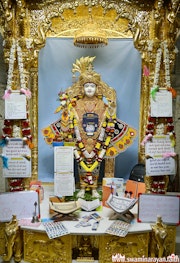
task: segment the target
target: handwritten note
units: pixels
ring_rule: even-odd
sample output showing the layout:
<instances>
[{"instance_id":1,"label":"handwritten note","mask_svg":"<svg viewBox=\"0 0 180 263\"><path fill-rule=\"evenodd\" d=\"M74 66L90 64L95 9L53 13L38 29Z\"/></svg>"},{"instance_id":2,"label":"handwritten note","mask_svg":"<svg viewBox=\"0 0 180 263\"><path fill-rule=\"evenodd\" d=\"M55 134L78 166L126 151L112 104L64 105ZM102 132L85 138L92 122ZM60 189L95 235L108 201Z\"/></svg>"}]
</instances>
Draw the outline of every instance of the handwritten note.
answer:
<instances>
[{"instance_id":1,"label":"handwritten note","mask_svg":"<svg viewBox=\"0 0 180 263\"><path fill-rule=\"evenodd\" d=\"M74 162L73 147L67 146L68 147L62 146L56 146L58 147L54 147L54 169L55 173L72 172L73 172L74 168Z\"/></svg>"},{"instance_id":2,"label":"handwritten note","mask_svg":"<svg viewBox=\"0 0 180 263\"><path fill-rule=\"evenodd\" d=\"M156 176L161 175L172 175L176 173L175 163L175 159L170 156L171 157L165 158L166 153L174 153L174 147L172 147L171 142L169 135L166 135L162 136L154 136L152 140L147 142L145 148L145 152L148 157L146 160L146 175Z\"/></svg>"},{"instance_id":3,"label":"handwritten note","mask_svg":"<svg viewBox=\"0 0 180 263\"><path fill-rule=\"evenodd\" d=\"M163 153L172 152L174 152L174 147L172 147L170 137L169 139L169 135L165 135L163 136L154 136L152 140L147 142L145 148L145 153L151 156L151 157L162 156Z\"/></svg>"},{"instance_id":4,"label":"handwritten note","mask_svg":"<svg viewBox=\"0 0 180 263\"><path fill-rule=\"evenodd\" d=\"M6 222L11 220L12 216L12 215L16 215L17 219L21 219L28 218L32 219L36 211L36 215L39 216L40 214L39 200L38 193L35 191L21 191L19 192L8 192L0 194L0 212L1 210L0 217L0 222ZM35 203L37 203L37 212L35 209Z\"/></svg>"},{"instance_id":5,"label":"handwritten note","mask_svg":"<svg viewBox=\"0 0 180 263\"><path fill-rule=\"evenodd\" d=\"M55 196L73 196L75 189L75 181L73 173L61 173L59 174L55 173L54 176L54 192Z\"/></svg>"},{"instance_id":6,"label":"handwritten note","mask_svg":"<svg viewBox=\"0 0 180 263\"><path fill-rule=\"evenodd\" d=\"M54 148L54 194L57 196L72 196L75 190L74 170L74 157L73 150L74 148L70 146L57 146L55 147Z\"/></svg>"},{"instance_id":7,"label":"handwritten note","mask_svg":"<svg viewBox=\"0 0 180 263\"><path fill-rule=\"evenodd\" d=\"M173 224L179 224L180 222L180 198L179 196L165 195L160 194L162 195L155 194L157 195L151 194L142 194L139 196L138 205L138 221L141 222L147 222L151 223L152 222L156 222L157 218L157 216L161 216L164 223Z\"/></svg>"},{"instance_id":8,"label":"handwritten note","mask_svg":"<svg viewBox=\"0 0 180 263\"><path fill-rule=\"evenodd\" d=\"M165 159L161 158L158 158L154 159L147 159L146 162L146 175L152 176L167 175L174 175L176 173L175 164L175 160L172 158L167 158Z\"/></svg>"},{"instance_id":9,"label":"handwritten note","mask_svg":"<svg viewBox=\"0 0 180 263\"><path fill-rule=\"evenodd\" d=\"M172 93L166 90L160 90L160 91L156 93L155 98L151 98L151 116L154 117L172 117Z\"/></svg>"},{"instance_id":10,"label":"handwritten note","mask_svg":"<svg viewBox=\"0 0 180 263\"><path fill-rule=\"evenodd\" d=\"M5 100L5 119L25 119L27 118L26 103L26 96L24 94L20 94L19 90L18 92L12 92L9 98Z\"/></svg>"},{"instance_id":11,"label":"handwritten note","mask_svg":"<svg viewBox=\"0 0 180 263\"><path fill-rule=\"evenodd\" d=\"M31 151L27 145L24 145L22 139L10 139L7 145L3 147L3 155L7 157L8 166L8 170L7 168L3 168L3 177L9 178L7 177L14 178L19 178L30 177L31 175Z\"/></svg>"}]
</instances>

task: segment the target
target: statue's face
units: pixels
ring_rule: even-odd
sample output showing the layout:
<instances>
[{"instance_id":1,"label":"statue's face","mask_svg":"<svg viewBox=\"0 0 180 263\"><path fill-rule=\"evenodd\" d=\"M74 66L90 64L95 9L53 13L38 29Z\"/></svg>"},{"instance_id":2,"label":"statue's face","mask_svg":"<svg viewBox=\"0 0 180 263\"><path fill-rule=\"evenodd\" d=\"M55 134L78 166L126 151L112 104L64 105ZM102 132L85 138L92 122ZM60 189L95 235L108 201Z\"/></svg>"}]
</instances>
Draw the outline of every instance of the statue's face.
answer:
<instances>
[{"instance_id":1,"label":"statue's face","mask_svg":"<svg viewBox=\"0 0 180 263\"><path fill-rule=\"evenodd\" d=\"M84 84L84 91L86 96L89 97L93 97L95 95L96 89L96 84L92 83L88 83L90 82Z\"/></svg>"}]
</instances>

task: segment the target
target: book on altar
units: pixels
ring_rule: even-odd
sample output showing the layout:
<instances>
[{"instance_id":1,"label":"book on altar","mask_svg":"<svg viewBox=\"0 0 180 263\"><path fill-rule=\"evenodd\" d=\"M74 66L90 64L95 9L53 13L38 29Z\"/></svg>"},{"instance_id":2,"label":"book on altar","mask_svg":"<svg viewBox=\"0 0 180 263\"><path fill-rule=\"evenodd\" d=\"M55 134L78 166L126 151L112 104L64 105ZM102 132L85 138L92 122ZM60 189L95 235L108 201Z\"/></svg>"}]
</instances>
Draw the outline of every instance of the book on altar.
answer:
<instances>
[{"instance_id":1,"label":"book on altar","mask_svg":"<svg viewBox=\"0 0 180 263\"><path fill-rule=\"evenodd\" d=\"M124 196L124 192L125 188L124 184L124 180L123 178L119 178L111 177L109 178L103 178L102 185L102 205L106 207L110 207L109 206L107 203L107 201L110 195L112 194L118 196Z\"/></svg>"},{"instance_id":2,"label":"book on altar","mask_svg":"<svg viewBox=\"0 0 180 263\"><path fill-rule=\"evenodd\" d=\"M144 182L140 182L131 180L127 180L126 185L125 193L125 197L134 198L138 198L139 194L145 193L146 189L145 184Z\"/></svg>"},{"instance_id":3,"label":"book on altar","mask_svg":"<svg viewBox=\"0 0 180 263\"><path fill-rule=\"evenodd\" d=\"M136 198L132 198L120 197L116 196L112 194L108 197L107 203L109 206L110 207L116 212L122 214L126 213L128 211L133 208L133 207L137 201L137 199Z\"/></svg>"},{"instance_id":4,"label":"book on altar","mask_svg":"<svg viewBox=\"0 0 180 263\"><path fill-rule=\"evenodd\" d=\"M82 209L86 211L92 211L99 207L101 204L100 200L98 198L91 201L87 201L81 198L79 198L78 201L79 204Z\"/></svg>"},{"instance_id":5,"label":"book on altar","mask_svg":"<svg viewBox=\"0 0 180 263\"><path fill-rule=\"evenodd\" d=\"M52 214L52 211L57 213L64 214L69 214L75 212L76 210L80 209L80 205L78 201L74 201L64 202L55 203L51 201L49 203L49 208Z\"/></svg>"}]
</instances>

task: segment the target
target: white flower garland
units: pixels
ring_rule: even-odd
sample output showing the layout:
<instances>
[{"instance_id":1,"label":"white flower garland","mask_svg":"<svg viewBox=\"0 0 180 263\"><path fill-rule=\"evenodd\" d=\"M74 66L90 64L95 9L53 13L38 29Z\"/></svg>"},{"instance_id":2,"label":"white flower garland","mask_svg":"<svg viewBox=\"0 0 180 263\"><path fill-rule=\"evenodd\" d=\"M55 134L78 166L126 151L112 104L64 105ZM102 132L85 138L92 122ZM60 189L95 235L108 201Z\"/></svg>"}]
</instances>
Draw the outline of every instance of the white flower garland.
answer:
<instances>
[{"instance_id":1,"label":"white flower garland","mask_svg":"<svg viewBox=\"0 0 180 263\"><path fill-rule=\"evenodd\" d=\"M170 65L169 56L169 52L168 48L167 43L168 42L164 41L164 56L165 72L165 77L166 85L167 87L171 87L170 74Z\"/></svg>"},{"instance_id":2,"label":"white flower garland","mask_svg":"<svg viewBox=\"0 0 180 263\"><path fill-rule=\"evenodd\" d=\"M161 46L157 51L156 59L155 72L153 86L153 88L157 87L158 85L160 70L161 61L162 55L163 53L163 60L165 67L165 81L166 87L171 87L170 74L170 65L169 56L169 52L168 48L167 43L165 40L162 44L162 48Z\"/></svg>"},{"instance_id":3,"label":"white flower garland","mask_svg":"<svg viewBox=\"0 0 180 263\"><path fill-rule=\"evenodd\" d=\"M17 52L18 64L20 79L20 88L22 89L26 89L26 86L24 72L24 68L22 54L22 50L17 40L17 46L16 44L17 48Z\"/></svg>"},{"instance_id":4,"label":"white flower garland","mask_svg":"<svg viewBox=\"0 0 180 263\"><path fill-rule=\"evenodd\" d=\"M10 50L9 65L8 73L7 84L6 88L7 90L11 90L12 88L12 82L14 67L15 55L17 49L18 68L19 70L20 80L20 89L26 89L26 86L24 72L24 68L22 54L22 50L17 40L13 39L13 42Z\"/></svg>"},{"instance_id":5,"label":"white flower garland","mask_svg":"<svg viewBox=\"0 0 180 263\"><path fill-rule=\"evenodd\" d=\"M153 88L157 87L158 85L160 70L161 61L162 55L162 48L159 48L157 51L156 60L155 73L153 85Z\"/></svg>"},{"instance_id":6,"label":"white flower garland","mask_svg":"<svg viewBox=\"0 0 180 263\"><path fill-rule=\"evenodd\" d=\"M15 56L16 46L16 42L14 38L13 41L10 51L9 64L8 74L7 85L6 89L9 90L11 90L12 86L12 81L14 66Z\"/></svg>"}]
</instances>

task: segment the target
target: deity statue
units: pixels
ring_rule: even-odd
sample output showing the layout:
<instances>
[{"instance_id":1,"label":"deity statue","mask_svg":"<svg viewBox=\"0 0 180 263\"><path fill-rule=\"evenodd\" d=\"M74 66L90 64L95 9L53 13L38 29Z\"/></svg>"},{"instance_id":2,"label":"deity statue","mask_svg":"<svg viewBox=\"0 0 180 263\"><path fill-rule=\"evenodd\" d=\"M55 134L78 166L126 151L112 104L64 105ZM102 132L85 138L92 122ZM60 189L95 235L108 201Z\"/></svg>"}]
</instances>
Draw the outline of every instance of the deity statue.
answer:
<instances>
[{"instance_id":1,"label":"deity statue","mask_svg":"<svg viewBox=\"0 0 180 263\"><path fill-rule=\"evenodd\" d=\"M72 71L74 75L77 71L80 75L73 85L59 94L61 105L56 109L56 113L61 111L61 115L60 119L42 130L46 143L51 144L55 141L70 142L74 143L74 156L78 164L80 181L80 189L79 196L83 197L88 186L92 191L92 196L98 197L97 187L100 165L104 158L114 158L121 152L125 151L132 143L136 136L136 130L130 127L125 123L116 118L116 94L115 90L102 81L100 74L94 71L92 63L96 57L82 57L73 64Z\"/></svg>"}]
</instances>

